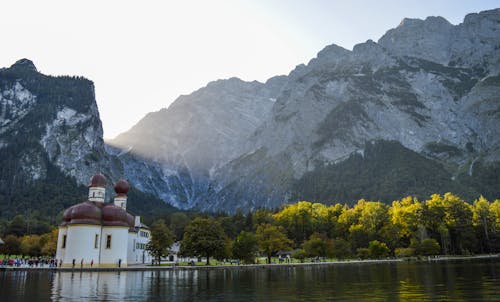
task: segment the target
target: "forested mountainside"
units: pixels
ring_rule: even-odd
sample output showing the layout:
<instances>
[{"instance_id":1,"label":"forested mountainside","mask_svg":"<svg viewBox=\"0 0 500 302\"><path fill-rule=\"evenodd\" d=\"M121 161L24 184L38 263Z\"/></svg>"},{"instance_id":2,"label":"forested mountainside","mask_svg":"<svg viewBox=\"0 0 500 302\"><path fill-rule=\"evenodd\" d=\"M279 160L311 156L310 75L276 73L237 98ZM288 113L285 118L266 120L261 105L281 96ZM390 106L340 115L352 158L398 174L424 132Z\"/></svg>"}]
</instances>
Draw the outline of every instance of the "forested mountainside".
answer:
<instances>
[{"instance_id":1,"label":"forested mountainside","mask_svg":"<svg viewBox=\"0 0 500 302\"><path fill-rule=\"evenodd\" d=\"M102 127L95 99L93 82L81 77L53 77L40 74L31 60L22 59L10 67L0 69L0 216L9 217L18 214L30 215L34 211L56 222L56 215L65 208L86 198L88 179L97 172L101 171L114 180L125 176L120 162L105 152L102 134ZM156 197L146 195L136 190L135 199L131 200L132 207L139 213L150 213L151 208L158 207L159 211L169 207Z\"/></svg>"}]
</instances>

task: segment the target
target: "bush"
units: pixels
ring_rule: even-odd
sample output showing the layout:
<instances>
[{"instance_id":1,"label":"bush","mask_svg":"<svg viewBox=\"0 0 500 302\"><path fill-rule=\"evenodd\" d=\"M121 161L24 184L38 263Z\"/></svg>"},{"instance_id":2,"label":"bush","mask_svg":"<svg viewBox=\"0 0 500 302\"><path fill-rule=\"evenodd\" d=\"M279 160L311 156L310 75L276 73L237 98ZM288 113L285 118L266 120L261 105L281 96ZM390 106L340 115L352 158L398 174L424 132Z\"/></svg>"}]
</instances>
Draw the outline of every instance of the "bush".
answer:
<instances>
[{"instance_id":1,"label":"bush","mask_svg":"<svg viewBox=\"0 0 500 302\"><path fill-rule=\"evenodd\" d=\"M370 256L370 250L367 248L358 248L357 251L357 256L362 259L368 259Z\"/></svg>"},{"instance_id":2,"label":"bush","mask_svg":"<svg viewBox=\"0 0 500 302\"><path fill-rule=\"evenodd\" d=\"M378 241L379 240L376 240L369 242L369 246L368 248L370 256L374 258L380 258L387 257L390 251L391 250L387 247L386 243Z\"/></svg>"},{"instance_id":3,"label":"bush","mask_svg":"<svg viewBox=\"0 0 500 302\"><path fill-rule=\"evenodd\" d=\"M335 258L342 259L349 257L351 254L351 247L349 242L341 238L336 238L338 239L333 240L331 255Z\"/></svg>"},{"instance_id":4,"label":"bush","mask_svg":"<svg viewBox=\"0 0 500 302\"><path fill-rule=\"evenodd\" d=\"M395 251L395 256L398 257L411 257L415 255L415 249L410 247L408 248L396 248Z\"/></svg>"},{"instance_id":5,"label":"bush","mask_svg":"<svg viewBox=\"0 0 500 302\"><path fill-rule=\"evenodd\" d=\"M306 251L303 249L296 249L291 256L294 258L299 259L301 263L303 263L305 258L306 258Z\"/></svg>"},{"instance_id":6,"label":"bush","mask_svg":"<svg viewBox=\"0 0 500 302\"><path fill-rule=\"evenodd\" d=\"M422 241L419 246L417 250L417 254L425 256L436 255L440 253L440 246L438 242L434 239L430 238L427 238Z\"/></svg>"}]
</instances>

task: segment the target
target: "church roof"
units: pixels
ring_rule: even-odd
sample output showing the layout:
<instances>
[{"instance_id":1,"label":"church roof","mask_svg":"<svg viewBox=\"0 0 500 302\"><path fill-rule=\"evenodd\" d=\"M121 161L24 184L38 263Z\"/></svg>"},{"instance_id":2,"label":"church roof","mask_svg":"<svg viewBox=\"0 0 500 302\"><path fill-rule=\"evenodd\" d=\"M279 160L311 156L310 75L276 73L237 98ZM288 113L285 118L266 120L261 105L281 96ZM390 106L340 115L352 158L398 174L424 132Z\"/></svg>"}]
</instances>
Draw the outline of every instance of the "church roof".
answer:
<instances>
[{"instance_id":1,"label":"church roof","mask_svg":"<svg viewBox=\"0 0 500 302\"><path fill-rule=\"evenodd\" d=\"M62 226L68 225L85 224L108 226L115 226L134 227L134 217L122 208L111 203L94 202L90 201L85 201L69 208L64 212Z\"/></svg>"}]
</instances>

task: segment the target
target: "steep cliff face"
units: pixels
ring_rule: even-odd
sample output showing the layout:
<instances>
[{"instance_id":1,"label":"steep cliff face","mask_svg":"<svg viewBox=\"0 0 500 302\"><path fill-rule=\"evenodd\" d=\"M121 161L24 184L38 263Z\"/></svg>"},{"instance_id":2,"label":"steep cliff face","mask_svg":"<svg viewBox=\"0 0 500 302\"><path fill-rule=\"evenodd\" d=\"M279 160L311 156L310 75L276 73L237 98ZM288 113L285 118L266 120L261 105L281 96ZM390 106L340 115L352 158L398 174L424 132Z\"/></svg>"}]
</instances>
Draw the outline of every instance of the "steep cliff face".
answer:
<instances>
[{"instance_id":1,"label":"steep cliff face","mask_svg":"<svg viewBox=\"0 0 500 302\"><path fill-rule=\"evenodd\" d=\"M86 186L91 176L100 171L113 180L124 176L121 162L105 151L100 118L95 99L93 82L81 77L53 77L40 74L31 60L21 59L9 68L0 69L0 216L8 216L38 210L43 216L54 217L64 208L82 199L86 194ZM133 207L143 198L147 198L149 203L161 208L162 204L153 198L142 196L140 192L133 191L137 200L132 201ZM144 212L143 207L137 206L138 212ZM112 180L108 184L112 189Z\"/></svg>"},{"instance_id":2,"label":"steep cliff face","mask_svg":"<svg viewBox=\"0 0 500 302\"><path fill-rule=\"evenodd\" d=\"M66 190L58 198L68 198L68 203L75 202L70 198L76 198L84 188L77 184L86 184L89 178L99 167L98 162L106 157L102 135L102 129L94 96L94 90L92 82L83 78L71 77L51 77L38 73L33 63L26 59L21 59L9 68L0 69L0 197L1 211L14 212L20 207L25 207L31 193L31 202L42 198L43 183L52 189L58 185ZM55 192L50 192L44 197L51 200ZM38 204L34 204L32 208L37 208ZM54 208L54 214L59 210Z\"/></svg>"},{"instance_id":3,"label":"steep cliff face","mask_svg":"<svg viewBox=\"0 0 500 302\"><path fill-rule=\"evenodd\" d=\"M189 95L180 97L168 108L149 114L129 131L109 142L109 151L121 158L125 168L125 174L135 182L140 183L139 188L157 195L178 207L191 208L198 197L207 192L212 174L221 166L244 152L240 147L252 133L267 118L279 92L285 81L286 77L274 77L264 84L256 82L245 82L235 78L213 82Z\"/></svg>"}]
</instances>

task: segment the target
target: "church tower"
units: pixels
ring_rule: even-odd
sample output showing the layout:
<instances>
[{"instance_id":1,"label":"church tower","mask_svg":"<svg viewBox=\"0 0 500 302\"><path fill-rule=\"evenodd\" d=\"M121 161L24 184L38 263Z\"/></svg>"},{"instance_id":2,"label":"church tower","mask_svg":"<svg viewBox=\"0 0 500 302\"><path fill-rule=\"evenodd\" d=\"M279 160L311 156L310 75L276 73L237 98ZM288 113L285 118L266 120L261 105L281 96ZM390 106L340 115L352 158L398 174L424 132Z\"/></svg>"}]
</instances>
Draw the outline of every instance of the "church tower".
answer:
<instances>
[{"instance_id":1,"label":"church tower","mask_svg":"<svg viewBox=\"0 0 500 302\"><path fill-rule=\"evenodd\" d=\"M129 190L129 185L127 181L123 179L120 179L115 185L115 191L116 195L114 199L114 205L115 205L122 208L126 211L127 199L127 195L126 195Z\"/></svg>"},{"instance_id":2,"label":"church tower","mask_svg":"<svg viewBox=\"0 0 500 302\"><path fill-rule=\"evenodd\" d=\"M90 181L89 188L88 200L94 202L104 202L105 198L106 184L106 179L100 172L92 177Z\"/></svg>"}]
</instances>

